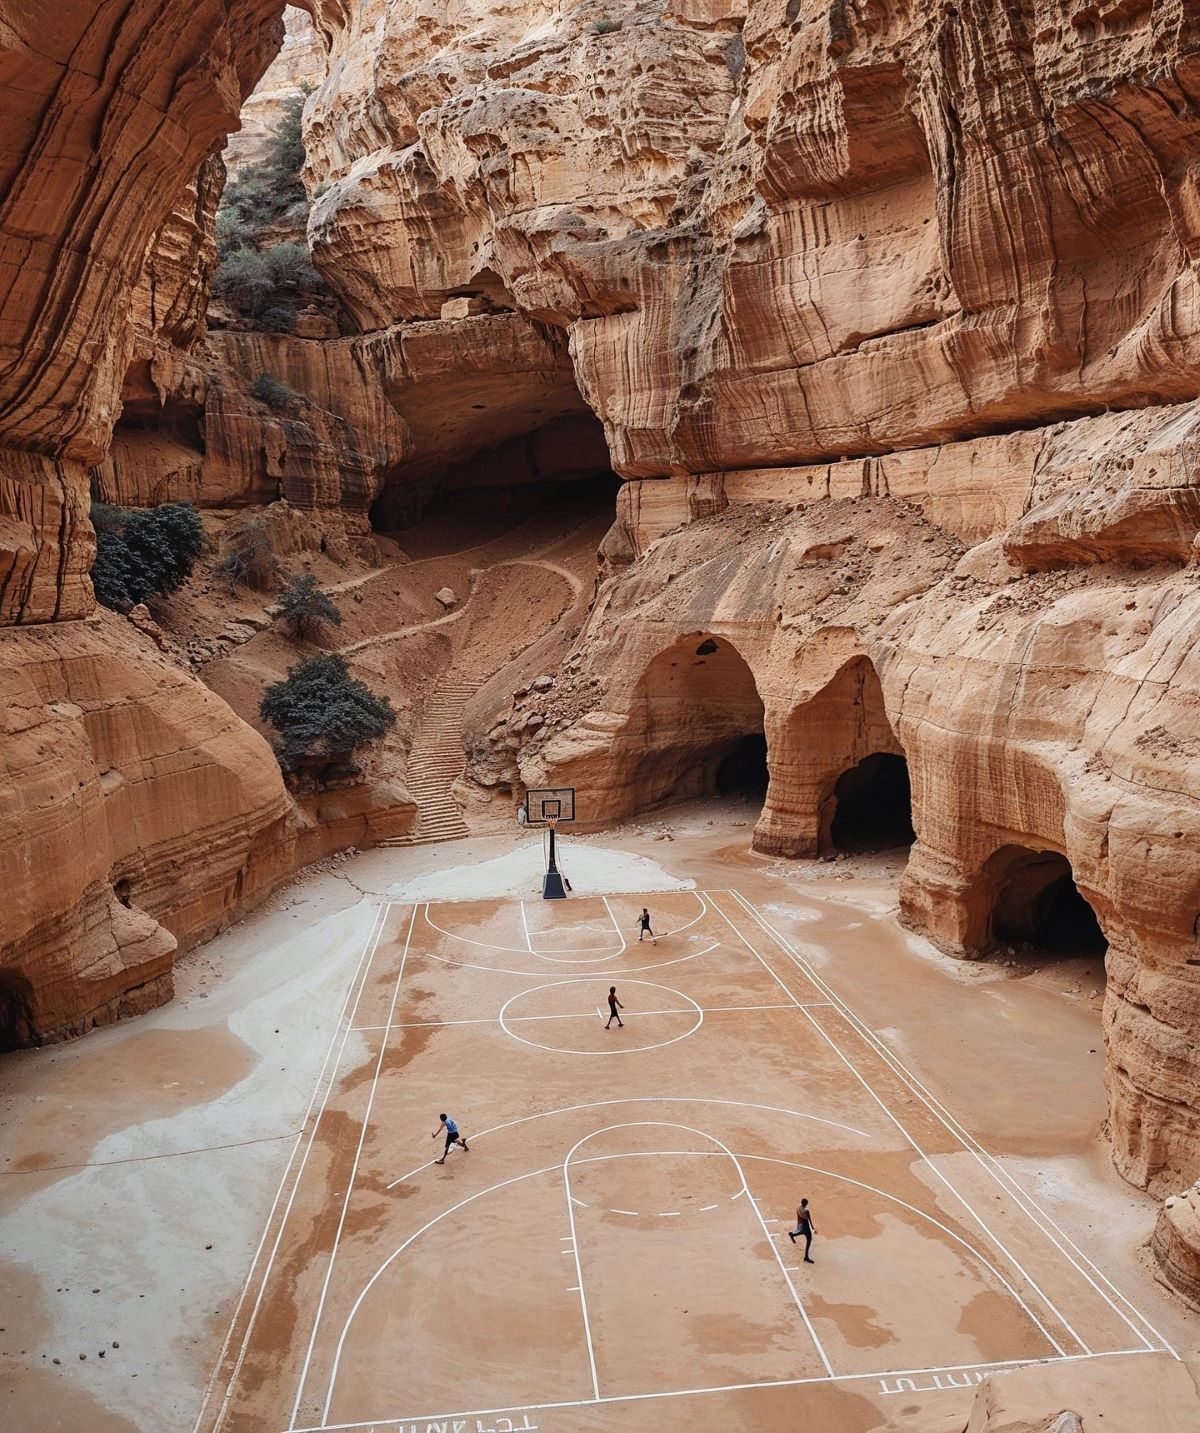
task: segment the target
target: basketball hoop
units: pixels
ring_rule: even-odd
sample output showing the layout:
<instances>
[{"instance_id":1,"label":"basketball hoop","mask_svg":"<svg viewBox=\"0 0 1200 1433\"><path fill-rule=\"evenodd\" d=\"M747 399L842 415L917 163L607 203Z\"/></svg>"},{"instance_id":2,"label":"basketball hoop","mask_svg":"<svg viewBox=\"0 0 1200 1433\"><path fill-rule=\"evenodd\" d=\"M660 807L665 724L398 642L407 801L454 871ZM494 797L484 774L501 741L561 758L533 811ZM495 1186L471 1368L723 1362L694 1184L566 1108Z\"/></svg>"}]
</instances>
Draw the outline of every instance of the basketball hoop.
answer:
<instances>
[{"instance_id":1,"label":"basketball hoop","mask_svg":"<svg viewBox=\"0 0 1200 1433\"><path fill-rule=\"evenodd\" d=\"M549 817L546 823L551 831L555 831L557 828L559 817Z\"/></svg>"}]
</instances>

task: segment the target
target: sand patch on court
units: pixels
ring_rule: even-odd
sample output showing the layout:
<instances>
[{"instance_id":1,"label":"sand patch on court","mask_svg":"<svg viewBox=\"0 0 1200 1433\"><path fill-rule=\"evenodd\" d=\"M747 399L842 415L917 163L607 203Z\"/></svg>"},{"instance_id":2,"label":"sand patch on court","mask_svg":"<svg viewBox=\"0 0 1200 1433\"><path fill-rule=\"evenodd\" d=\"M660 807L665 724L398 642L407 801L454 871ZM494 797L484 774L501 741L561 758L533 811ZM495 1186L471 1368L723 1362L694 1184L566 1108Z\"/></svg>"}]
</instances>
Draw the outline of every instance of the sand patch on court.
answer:
<instances>
[{"instance_id":1,"label":"sand patch on court","mask_svg":"<svg viewBox=\"0 0 1200 1433\"><path fill-rule=\"evenodd\" d=\"M518 848L480 863L450 867L417 876L389 887L388 898L399 901L436 901L539 897L545 862L542 842L526 838ZM571 840L559 863L576 895L680 891L694 889L696 882L671 876L653 860L626 851L591 844L579 839Z\"/></svg>"}]
</instances>

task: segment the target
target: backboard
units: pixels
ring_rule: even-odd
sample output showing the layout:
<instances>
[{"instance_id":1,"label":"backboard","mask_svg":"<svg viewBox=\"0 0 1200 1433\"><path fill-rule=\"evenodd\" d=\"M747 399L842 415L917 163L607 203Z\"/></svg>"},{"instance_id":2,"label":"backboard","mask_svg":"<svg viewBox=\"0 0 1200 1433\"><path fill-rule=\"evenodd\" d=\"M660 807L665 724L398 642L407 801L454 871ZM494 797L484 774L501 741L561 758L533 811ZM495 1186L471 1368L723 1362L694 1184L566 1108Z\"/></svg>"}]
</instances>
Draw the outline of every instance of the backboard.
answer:
<instances>
[{"instance_id":1,"label":"backboard","mask_svg":"<svg viewBox=\"0 0 1200 1433\"><path fill-rule=\"evenodd\" d=\"M531 789L527 791L525 799L526 822L531 825L545 825L549 819L554 818L560 823L574 822L575 816L575 788L571 787Z\"/></svg>"}]
</instances>

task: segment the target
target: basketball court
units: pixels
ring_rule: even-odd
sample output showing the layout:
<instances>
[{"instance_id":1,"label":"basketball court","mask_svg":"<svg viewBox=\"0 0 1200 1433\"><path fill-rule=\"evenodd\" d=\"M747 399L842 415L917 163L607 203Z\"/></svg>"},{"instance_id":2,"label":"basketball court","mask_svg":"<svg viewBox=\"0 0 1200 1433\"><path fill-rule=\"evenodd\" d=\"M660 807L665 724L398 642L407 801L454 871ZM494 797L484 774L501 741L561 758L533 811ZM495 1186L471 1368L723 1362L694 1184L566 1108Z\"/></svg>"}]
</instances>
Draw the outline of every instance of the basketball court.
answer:
<instances>
[{"instance_id":1,"label":"basketball court","mask_svg":"<svg viewBox=\"0 0 1200 1433\"><path fill-rule=\"evenodd\" d=\"M197 1424L198 1433L315 1433L327 1430L572 1430L717 1428L867 1430L970 1389L991 1370L1038 1360L1120 1359L1168 1349L1163 1339L850 1007L766 915L733 889L648 896L382 905L347 986L342 1017L243 1291ZM802 1194L815 1211L814 1265L786 1236ZM453 1149L441 1167L440 1111L456 1118L471 1150ZM626 1027L606 1029L608 986L616 985ZM637 940L641 906L650 907L658 943Z\"/></svg>"}]
</instances>

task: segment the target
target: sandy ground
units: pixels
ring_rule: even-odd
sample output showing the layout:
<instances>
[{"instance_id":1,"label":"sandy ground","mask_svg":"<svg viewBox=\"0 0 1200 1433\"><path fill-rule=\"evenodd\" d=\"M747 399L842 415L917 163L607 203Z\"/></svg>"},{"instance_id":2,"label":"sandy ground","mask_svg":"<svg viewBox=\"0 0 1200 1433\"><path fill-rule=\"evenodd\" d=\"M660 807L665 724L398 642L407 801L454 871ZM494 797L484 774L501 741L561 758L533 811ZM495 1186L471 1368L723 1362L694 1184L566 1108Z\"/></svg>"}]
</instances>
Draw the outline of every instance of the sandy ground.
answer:
<instances>
[{"instance_id":1,"label":"sandy ground","mask_svg":"<svg viewBox=\"0 0 1200 1433\"><path fill-rule=\"evenodd\" d=\"M192 1429L283 1176L313 1098L380 900L512 896L537 879L537 843L527 835L479 838L431 847L383 850L331 863L292 884L255 915L180 963L175 1004L69 1046L6 1057L0 1067L0 1391L7 1428L186 1433ZM1076 962L1047 967L964 964L942 956L894 922L897 857L796 864L758 857L747 850L754 812L724 803L646 820L623 830L565 842L564 863L581 891L600 881L626 892L740 888L986 1147L1009 1169L1191 1363L1200 1358L1200 1323L1154 1281L1145 1251L1157 1206L1112 1173L1100 1134L1104 1108L1098 997L1104 975Z\"/></svg>"}]
</instances>

